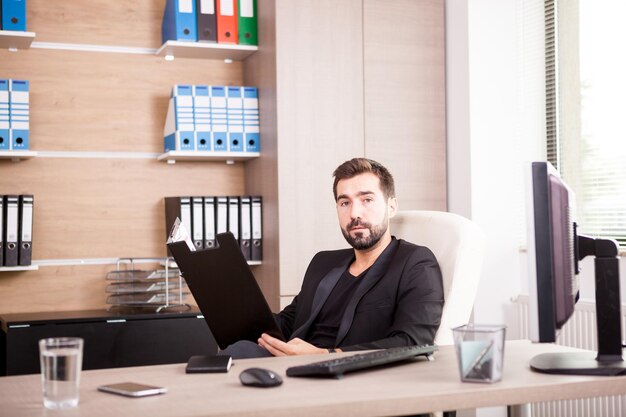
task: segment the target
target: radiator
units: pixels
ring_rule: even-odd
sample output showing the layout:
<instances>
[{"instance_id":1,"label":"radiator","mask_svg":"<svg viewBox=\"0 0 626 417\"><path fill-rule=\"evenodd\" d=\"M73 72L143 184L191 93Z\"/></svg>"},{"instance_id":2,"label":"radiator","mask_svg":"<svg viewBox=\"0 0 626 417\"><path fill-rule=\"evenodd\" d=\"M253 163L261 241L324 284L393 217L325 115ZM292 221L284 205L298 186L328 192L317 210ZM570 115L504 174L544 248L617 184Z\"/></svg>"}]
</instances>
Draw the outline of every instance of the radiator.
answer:
<instances>
[{"instance_id":1,"label":"radiator","mask_svg":"<svg viewBox=\"0 0 626 417\"><path fill-rule=\"evenodd\" d=\"M626 396L609 396L586 399L555 401L531 404L532 417L621 417L626 416ZM557 344L591 350L597 350L595 303L591 302L579 301L576 305L576 309L574 314L562 329L557 339ZM521 339L529 339L528 314L528 296L520 295L513 301L518 315L519 335ZM622 304L622 335L626 334L624 328L626 321L624 314L626 306Z\"/></svg>"}]
</instances>

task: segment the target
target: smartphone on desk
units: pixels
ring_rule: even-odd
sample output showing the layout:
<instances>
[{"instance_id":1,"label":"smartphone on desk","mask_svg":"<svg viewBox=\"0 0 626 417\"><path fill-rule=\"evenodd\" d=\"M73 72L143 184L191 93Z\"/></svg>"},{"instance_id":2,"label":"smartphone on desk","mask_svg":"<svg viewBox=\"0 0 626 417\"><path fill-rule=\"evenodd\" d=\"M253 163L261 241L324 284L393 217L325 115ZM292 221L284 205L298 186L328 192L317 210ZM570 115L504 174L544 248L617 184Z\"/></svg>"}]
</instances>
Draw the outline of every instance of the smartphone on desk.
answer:
<instances>
[{"instance_id":1,"label":"smartphone on desk","mask_svg":"<svg viewBox=\"0 0 626 417\"><path fill-rule=\"evenodd\" d=\"M167 393L167 388L149 385L131 382L124 382L122 383L118 383L99 386L97 390L101 391L131 397L140 397L160 394Z\"/></svg>"}]
</instances>

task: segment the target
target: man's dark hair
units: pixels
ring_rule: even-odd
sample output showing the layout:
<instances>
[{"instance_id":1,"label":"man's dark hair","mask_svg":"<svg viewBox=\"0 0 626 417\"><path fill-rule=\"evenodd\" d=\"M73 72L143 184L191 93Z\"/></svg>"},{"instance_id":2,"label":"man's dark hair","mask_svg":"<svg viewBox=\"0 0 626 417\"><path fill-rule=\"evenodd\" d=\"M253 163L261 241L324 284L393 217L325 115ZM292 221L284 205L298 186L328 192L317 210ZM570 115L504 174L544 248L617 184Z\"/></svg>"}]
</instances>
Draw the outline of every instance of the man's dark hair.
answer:
<instances>
[{"instance_id":1,"label":"man's dark hair","mask_svg":"<svg viewBox=\"0 0 626 417\"><path fill-rule=\"evenodd\" d=\"M385 167L379 163L373 160L365 158L353 158L353 159L346 161L336 168L333 174L334 177L333 192L336 202L337 198L337 185L340 180L349 179L364 173L372 173L379 178L381 190L386 199L395 197L395 190L393 177Z\"/></svg>"}]
</instances>

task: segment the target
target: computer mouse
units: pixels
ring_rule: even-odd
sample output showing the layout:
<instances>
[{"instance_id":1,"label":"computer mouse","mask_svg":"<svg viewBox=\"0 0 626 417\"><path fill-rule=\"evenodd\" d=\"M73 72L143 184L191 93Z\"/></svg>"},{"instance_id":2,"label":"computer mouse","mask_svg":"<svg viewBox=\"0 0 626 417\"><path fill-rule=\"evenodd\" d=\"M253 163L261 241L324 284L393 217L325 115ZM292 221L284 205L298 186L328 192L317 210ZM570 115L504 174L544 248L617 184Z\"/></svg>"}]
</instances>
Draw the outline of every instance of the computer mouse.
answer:
<instances>
[{"instance_id":1,"label":"computer mouse","mask_svg":"<svg viewBox=\"0 0 626 417\"><path fill-rule=\"evenodd\" d=\"M272 371L267 369L259 368L249 368L242 371L239 376L240 380L242 384L247 386L264 387L272 387L277 386L282 384L282 379L279 375Z\"/></svg>"}]
</instances>

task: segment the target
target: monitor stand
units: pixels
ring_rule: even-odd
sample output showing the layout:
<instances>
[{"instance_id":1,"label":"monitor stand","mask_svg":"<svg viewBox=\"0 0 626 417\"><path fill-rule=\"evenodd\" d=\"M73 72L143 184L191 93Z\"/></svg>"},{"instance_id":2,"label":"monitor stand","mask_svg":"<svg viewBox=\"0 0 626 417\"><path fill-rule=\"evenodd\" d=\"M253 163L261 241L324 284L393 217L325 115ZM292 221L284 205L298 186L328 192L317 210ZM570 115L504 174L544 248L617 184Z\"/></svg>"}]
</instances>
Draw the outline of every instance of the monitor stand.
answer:
<instances>
[{"instance_id":1,"label":"monitor stand","mask_svg":"<svg viewBox=\"0 0 626 417\"><path fill-rule=\"evenodd\" d=\"M605 376L626 375L626 361L605 362L597 361L597 352L563 352L561 353L552 353L540 354L532 358L530 362L531 369L538 372L554 374L581 375L596 375Z\"/></svg>"},{"instance_id":2,"label":"monitor stand","mask_svg":"<svg viewBox=\"0 0 626 417\"><path fill-rule=\"evenodd\" d=\"M576 241L577 245L578 261L589 255L595 256L595 287L598 352L569 352L541 354L531 358L530 368L538 372L556 374L585 375L603 375L608 376L626 374L626 364L622 356L623 343L621 337L621 307L619 273L619 247L615 241L606 239L596 239L582 235L578 235Z\"/></svg>"}]
</instances>

